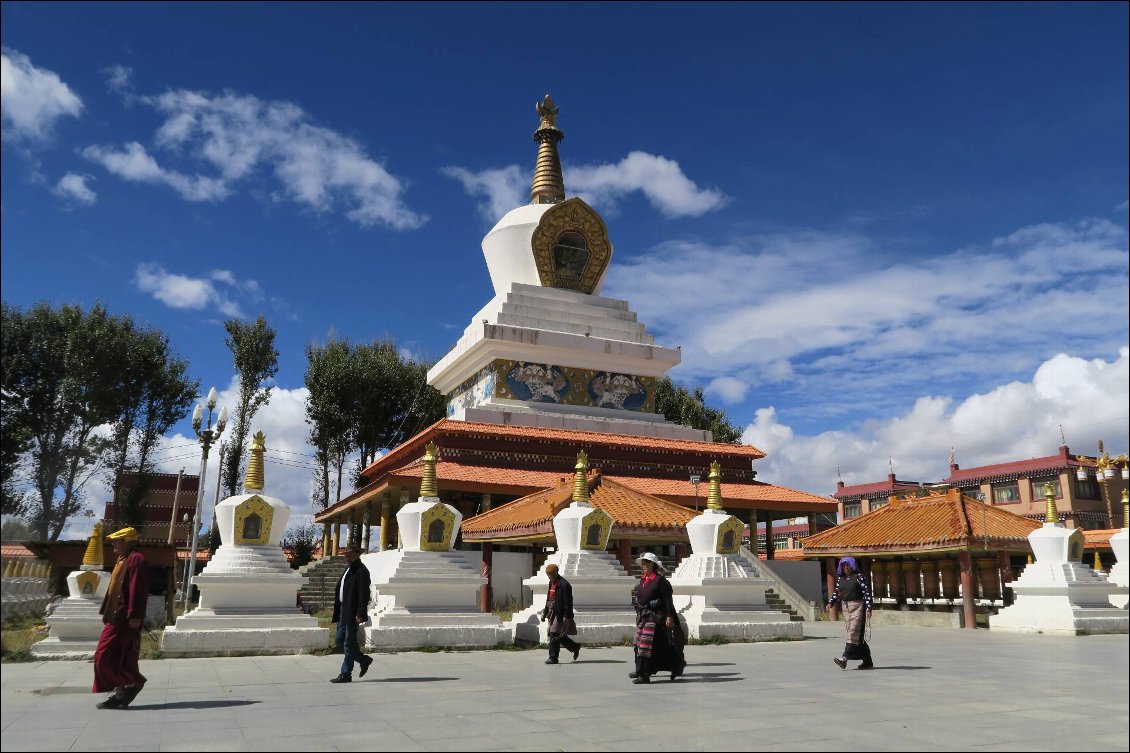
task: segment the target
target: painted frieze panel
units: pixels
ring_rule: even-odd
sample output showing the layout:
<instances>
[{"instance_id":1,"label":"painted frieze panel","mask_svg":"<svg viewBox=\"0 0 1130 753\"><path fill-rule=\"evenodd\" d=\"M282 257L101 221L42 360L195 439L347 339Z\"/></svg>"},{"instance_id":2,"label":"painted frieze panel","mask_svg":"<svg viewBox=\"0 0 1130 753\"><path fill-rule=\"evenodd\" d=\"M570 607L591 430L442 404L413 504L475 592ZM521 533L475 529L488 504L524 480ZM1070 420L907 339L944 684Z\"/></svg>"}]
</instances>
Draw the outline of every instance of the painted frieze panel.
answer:
<instances>
[{"instance_id":1,"label":"painted frieze panel","mask_svg":"<svg viewBox=\"0 0 1130 753\"><path fill-rule=\"evenodd\" d=\"M420 529L420 548L424 551L448 551L451 547L455 534L455 515L444 503L436 503L421 514Z\"/></svg>"},{"instance_id":2,"label":"painted frieze panel","mask_svg":"<svg viewBox=\"0 0 1130 753\"><path fill-rule=\"evenodd\" d=\"M254 495L236 506L234 513L234 545L267 545L270 541L271 527L273 520L273 508L260 496Z\"/></svg>"},{"instance_id":3,"label":"painted frieze panel","mask_svg":"<svg viewBox=\"0 0 1130 753\"><path fill-rule=\"evenodd\" d=\"M717 552L720 554L735 554L739 551L745 526L739 519L733 516L728 516L726 520L717 528Z\"/></svg>"},{"instance_id":4,"label":"painted frieze panel","mask_svg":"<svg viewBox=\"0 0 1130 753\"><path fill-rule=\"evenodd\" d=\"M581 535L580 548L584 550L591 550L604 551L607 547L613 521L607 512L595 507L592 512L584 516L581 521Z\"/></svg>"}]
</instances>

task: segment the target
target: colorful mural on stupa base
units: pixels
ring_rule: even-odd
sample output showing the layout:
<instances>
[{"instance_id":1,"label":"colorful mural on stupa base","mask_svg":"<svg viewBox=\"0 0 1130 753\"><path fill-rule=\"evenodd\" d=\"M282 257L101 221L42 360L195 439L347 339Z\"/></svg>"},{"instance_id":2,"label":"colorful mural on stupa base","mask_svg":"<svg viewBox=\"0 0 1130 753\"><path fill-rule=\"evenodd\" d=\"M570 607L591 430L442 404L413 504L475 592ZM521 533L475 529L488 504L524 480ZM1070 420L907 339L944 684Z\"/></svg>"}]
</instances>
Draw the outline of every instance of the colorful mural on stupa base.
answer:
<instances>
[{"instance_id":1,"label":"colorful mural on stupa base","mask_svg":"<svg viewBox=\"0 0 1130 753\"><path fill-rule=\"evenodd\" d=\"M511 400L581 406L649 413L655 413L655 378L627 374L521 361L498 359L487 365L474 376L466 380L448 396L448 416L453 415L457 410L469 408L488 402L492 397Z\"/></svg>"}]
</instances>

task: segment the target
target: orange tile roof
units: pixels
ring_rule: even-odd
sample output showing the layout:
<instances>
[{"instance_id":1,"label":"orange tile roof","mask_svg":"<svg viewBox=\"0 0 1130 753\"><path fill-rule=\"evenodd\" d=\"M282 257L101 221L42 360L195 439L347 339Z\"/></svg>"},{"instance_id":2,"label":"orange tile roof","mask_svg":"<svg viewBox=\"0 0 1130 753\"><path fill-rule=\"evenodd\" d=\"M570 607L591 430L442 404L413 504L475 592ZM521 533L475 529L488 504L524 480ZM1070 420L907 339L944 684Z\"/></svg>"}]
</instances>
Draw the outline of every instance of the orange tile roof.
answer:
<instances>
[{"instance_id":1,"label":"orange tile roof","mask_svg":"<svg viewBox=\"0 0 1130 753\"><path fill-rule=\"evenodd\" d=\"M684 507L635 490L595 471L589 474L590 503L606 512L613 518L613 531L643 530L670 535L673 539L686 539L685 525L698 514ZM572 502L573 477L565 476L560 478L553 487L536 492L464 521L462 531L465 540L485 540L510 538L540 534L551 534L553 517Z\"/></svg>"},{"instance_id":2,"label":"orange tile roof","mask_svg":"<svg viewBox=\"0 0 1130 753\"><path fill-rule=\"evenodd\" d=\"M745 508L800 510L835 512L838 503L832 499L758 481L746 483L721 483L722 504ZM668 499L678 498L691 505L696 497L694 486L687 480L649 477L629 477L616 475L608 477L639 491ZM705 484L700 484L698 499L705 505L707 488Z\"/></svg>"},{"instance_id":3,"label":"orange tile roof","mask_svg":"<svg viewBox=\"0 0 1130 753\"><path fill-rule=\"evenodd\" d=\"M478 484L493 486L512 486L521 489L544 489L557 484L564 475L560 472L555 472L517 469L498 466L469 465L445 460L441 458L436 465L437 483L444 489L444 482L453 483ZM421 460L416 460L408 465L389 471L388 476L394 478L421 478L423 474L423 465Z\"/></svg>"},{"instance_id":4,"label":"orange tile roof","mask_svg":"<svg viewBox=\"0 0 1130 753\"><path fill-rule=\"evenodd\" d=\"M1024 551L1029 549L1027 535L1040 527L1041 523L974 500L953 489L923 497L893 498L890 504L803 540L802 546L807 555L836 555L850 553L882 553L980 548L987 544L991 550Z\"/></svg>"},{"instance_id":5,"label":"orange tile roof","mask_svg":"<svg viewBox=\"0 0 1130 753\"><path fill-rule=\"evenodd\" d=\"M35 559L36 555L32 551L22 544L5 543L0 546L2 552L1 556L5 559L21 559L19 558Z\"/></svg>"},{"instance_id":6,"label":"orange tile roof","mask_svg":"<svg viewBox=\"0 0 1130 753\"><path fill-rule=\"evenodd\" d=\"M1084 529L1084 549L1107 549L1111 548L1110 538L1122 529L1094 529L1090 530Z\"/></svg>"},{"instance_id":7,"label":"orange tile roof","mask_svg":"<svg viewBox=\"0 0 1130 753\"><path fill-rule=\"evenodd\" d=\"M721 458L746 457L753 459L765 458L765 453L750 445L654 438L631 435L470 422L444 418L379 458L361 473L371 478L390 467L394 467L423 454L424 443L445 435L474 436L485 438L513 439L525 441L562 441L578 447L610 447L634 449L642 448L673 452L698 452Z\"/></svg>"}]
</instances>

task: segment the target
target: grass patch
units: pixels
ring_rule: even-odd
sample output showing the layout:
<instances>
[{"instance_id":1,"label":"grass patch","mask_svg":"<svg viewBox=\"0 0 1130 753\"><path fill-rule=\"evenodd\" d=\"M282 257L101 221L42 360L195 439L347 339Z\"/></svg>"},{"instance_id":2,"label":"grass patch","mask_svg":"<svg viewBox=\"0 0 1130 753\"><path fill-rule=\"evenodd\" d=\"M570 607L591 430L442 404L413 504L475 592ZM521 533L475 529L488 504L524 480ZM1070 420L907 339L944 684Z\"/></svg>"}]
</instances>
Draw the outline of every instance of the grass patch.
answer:
<instances>
[{"instance_id":1,"label":"grass patch","mask_svg":"<svg viewBox=\"0 0 1130 753\"><path fill-rule=\"evenodd\" d=\"M30 649L33 644L47 637L48 628L44 621L42 616L26 616L4 620L0 629L0 662L22 662L35 661Z\"/></svg>"},{"instance_id":2,"label":"grass patch","mask_svg":"<svg viewBox=\"0 0 1130 753\"><path fill-rule=\"evenodd\" d=\"M498 617L504 622L511 620L514 613L519 611L523 608L520 602L512 597L508 597L505 601L496 604L492 610L492 614Z\"/></svg>"},{"instance_id":3,"label":"grass patch","mask_svg":"<svg viewBox=\"0 0 1130 753\"><path fill-rule=\"evenodd\" d=\"M436 646L424 646L418 650L424 653L438 653L444 650L443 648Z\"/></svg>"},{"instance_id":4,"label":"grass patch","mask_svg":"<svg viewBox=\"0 0 1130 753\"><path fill-rule=\"evenodd\" d=\"M713 636L706 639L694 638L687 639L687 645L728 645L731 641L721 636Z\"/></svg>"}]
</instances>

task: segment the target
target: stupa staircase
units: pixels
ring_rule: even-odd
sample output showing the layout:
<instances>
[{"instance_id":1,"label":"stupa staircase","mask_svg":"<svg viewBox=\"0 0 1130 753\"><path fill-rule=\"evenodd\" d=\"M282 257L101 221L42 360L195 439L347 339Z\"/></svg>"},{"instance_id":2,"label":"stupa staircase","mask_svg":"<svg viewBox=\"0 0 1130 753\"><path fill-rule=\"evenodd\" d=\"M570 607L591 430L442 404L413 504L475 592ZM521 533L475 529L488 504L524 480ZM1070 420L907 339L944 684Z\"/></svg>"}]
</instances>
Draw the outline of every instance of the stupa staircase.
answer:
<instances>
[{"instance_id":1,"label":"stupa staircase","mask_svg":"<svg viewBox=\"0 0 1130 753\"><path fill-rule=\"evenodd\" d=\"M813 602L808 601L777 574L773 570L771 564L759 558L743 545L739 551L739 556L745 561L745 565L756 575L774 581L774 586L766 591L766 601L770 608L788 613L791 621L815 621L819 619L819 607Z\"/></svg>"},{"instance_id":2,"label":"stupa staircase","mask_svg":"<svg viewBox=\"0 0 1130 753\"><path fill-rule=\"evenodd\" d=\"M298 573L307 579L299 591L299 601L306 613L333 609L335 593L341 578L348 565L343 556L333 556L320 559L299 568Z\"/></svg>"}]
</instances>

